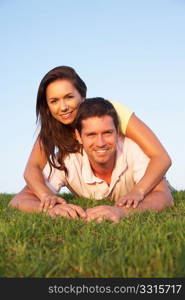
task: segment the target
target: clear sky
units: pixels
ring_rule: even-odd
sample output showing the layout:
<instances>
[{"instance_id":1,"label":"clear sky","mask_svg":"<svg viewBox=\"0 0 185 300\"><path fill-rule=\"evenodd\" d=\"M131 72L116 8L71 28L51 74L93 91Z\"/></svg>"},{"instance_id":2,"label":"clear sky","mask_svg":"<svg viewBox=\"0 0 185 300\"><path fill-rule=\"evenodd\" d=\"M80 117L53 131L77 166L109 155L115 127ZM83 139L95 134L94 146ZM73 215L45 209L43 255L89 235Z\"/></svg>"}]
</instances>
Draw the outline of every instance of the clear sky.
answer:
<instances>
[{"instance_id":1,"label":"clear sky","mask_svg":"<svg viewBox=\"0 0 185 300\"><path fill-rule=\"evenodd\" d=\"M34 0L30 1L20 0L0 0L0 50L1 56L0 89L0 147L1 151L0 164L0 192L16 193L24 186L23 173L26 162L36 137L35 108L37 90L41 79L53 67L61 65L73 66L86 83L88 87L88 97L99 96L118 101L124 104L134 111L157 135L173 159L173 164L167 174L167 178L176 189L185 189L185 144L184 140L185 122L185 0L179 0L92 0Z\"/></svg>"}]
</instances>

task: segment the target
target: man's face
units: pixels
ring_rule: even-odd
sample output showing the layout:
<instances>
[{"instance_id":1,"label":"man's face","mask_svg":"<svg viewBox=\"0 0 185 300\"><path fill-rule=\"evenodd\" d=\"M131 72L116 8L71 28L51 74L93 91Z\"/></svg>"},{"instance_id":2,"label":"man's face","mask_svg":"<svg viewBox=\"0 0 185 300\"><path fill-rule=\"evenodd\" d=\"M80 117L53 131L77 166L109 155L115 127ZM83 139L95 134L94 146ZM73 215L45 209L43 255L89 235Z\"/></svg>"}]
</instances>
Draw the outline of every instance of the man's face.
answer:
<instances>
[{"instance_id":1,"label":"man's face","mask_svg":"<svg viewBox=\"0 0 185 300\"><path fill-rule=\"evenodd\" d=\"M78 134L78 139L80 143L82 143L83 147L87 154L92 167L100 165L106 167L113 164L115 159L116 151L116 146L118 138L118 134L114 125L113 120L110 116L106 115L101 117L91 117L87 119L82 121L82 128L81 135Z\"/></svg>"}]
</instances>

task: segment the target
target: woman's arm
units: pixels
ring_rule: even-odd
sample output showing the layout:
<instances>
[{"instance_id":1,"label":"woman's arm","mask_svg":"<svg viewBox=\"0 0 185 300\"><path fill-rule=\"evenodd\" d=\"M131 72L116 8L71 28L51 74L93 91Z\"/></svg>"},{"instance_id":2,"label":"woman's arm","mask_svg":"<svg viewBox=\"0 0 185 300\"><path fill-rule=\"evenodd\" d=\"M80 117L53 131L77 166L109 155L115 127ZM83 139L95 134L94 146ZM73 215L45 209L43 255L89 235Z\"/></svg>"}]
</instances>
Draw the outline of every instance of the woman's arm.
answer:
<instances>
[{"instance_id":1,"label":"woman's arm","mask_svg":"<svg viewBox=\"0 0 185 300\"><path fill-rule=\"evenodd\" d=\"M9 204L11 206L23 211L28 212L37 212L46 211L57 203L61 203L62 204L66 203L65 199L56 196L46 185L42 171L46 163L46 157L44 151L40 145L39 141L37 140L33 148L27 164L25 169L24 176L28 186L27 186L13 198Z\"/></svg>"},{"instance_id":2,"label":"woman's arm","mask_svg":"<svg viewBox=\"0 0 185 300\"><path fill-rule=\"evenodd\" d=\"M42 199L46 196L51 195L53 196L54 194L47 186L44 179L42 172L43 169L46 164L47 160L44 150L41 143L40 142L38 138L33 148L27 163L24 173L24 177L26 182L28 186L37 197L42 201Z\"/></svg>"},{"instance_id":3,"label":"woman's arm","mask_svg":"<svg viewBox=\"0 0 185 300\"><path fill-rule=\"evenodd\" d=\"M132 114L129 120L126 131L126 136L136 142L150 159L150 161L146 170L145 174L140 181L136 184L134 188L127 196L127 205L132 204L134 202L132 198L137 199L141 198L139 201L143 199L145 195L151 191L160 181L167 171L171 164L171 160L168 154L158 139L149 127L145 124L134 114ZM130 197L130 201L128 200Z\"/></svg>"}]
</instances>

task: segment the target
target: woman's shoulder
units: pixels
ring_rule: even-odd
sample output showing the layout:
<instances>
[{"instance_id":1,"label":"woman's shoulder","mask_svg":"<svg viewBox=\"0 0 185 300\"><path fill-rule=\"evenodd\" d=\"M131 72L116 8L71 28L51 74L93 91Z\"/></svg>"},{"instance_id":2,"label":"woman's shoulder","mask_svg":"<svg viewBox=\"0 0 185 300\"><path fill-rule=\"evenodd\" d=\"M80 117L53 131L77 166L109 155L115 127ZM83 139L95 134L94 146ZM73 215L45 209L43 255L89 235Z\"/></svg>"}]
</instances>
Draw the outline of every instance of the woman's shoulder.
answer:
<instances>
[{"instance_id":1,"label":"woman's shoulder","mask_svg":"<svg viewBox=\"0 0 185 300\"><path fill-rule=\"evenodd\" d=\"M133 113L133 111L131 110L125 105L119 102L115 101L109 100L111 102L115 109L119 117L121 127L123 135L124 134L126 133L127 126L130 118Z\"/></svg>"}]
</instances>

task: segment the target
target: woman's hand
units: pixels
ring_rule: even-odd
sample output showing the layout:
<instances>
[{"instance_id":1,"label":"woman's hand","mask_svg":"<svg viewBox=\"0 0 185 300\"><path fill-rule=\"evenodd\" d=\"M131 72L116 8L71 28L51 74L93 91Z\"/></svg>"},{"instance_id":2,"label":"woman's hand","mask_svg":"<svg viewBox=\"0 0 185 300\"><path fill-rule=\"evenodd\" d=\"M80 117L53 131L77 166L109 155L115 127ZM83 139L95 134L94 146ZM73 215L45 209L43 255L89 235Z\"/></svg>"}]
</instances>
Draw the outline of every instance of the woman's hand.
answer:
<instances>
[{"instance_id":1,"label":"woman's hand","mask_svg":"<svg viewBox=\"0 0 185 300\"><path fill-rule=\"evenodd\" d=\"M133 189L132 191L122 197L116 202L116 206L120 207L125 206L126 208L130 208L131 207L136 208L139 204L144 198L144 193L138 191Z\"/></svg>"},{"instance_id":2,"label":"woman's hand","mask_svg":"<svg viewBox=\"0 0 185 300\"><path fill-rule=\"evenodd\" d=\"M48 194L44 194L40 199L41 201L39 209L40 212L44 211L42 212L45 212L49 210L47 209L53 208L57 203L62 204L66 204L66 202L63 198L56 196L57 195L46 193Z\"/></svg>"}]
</instances>

